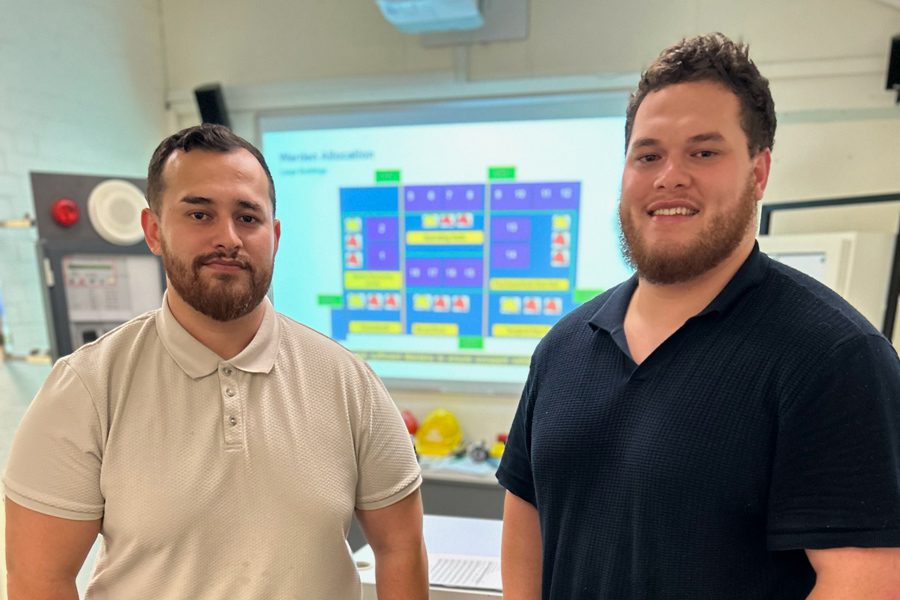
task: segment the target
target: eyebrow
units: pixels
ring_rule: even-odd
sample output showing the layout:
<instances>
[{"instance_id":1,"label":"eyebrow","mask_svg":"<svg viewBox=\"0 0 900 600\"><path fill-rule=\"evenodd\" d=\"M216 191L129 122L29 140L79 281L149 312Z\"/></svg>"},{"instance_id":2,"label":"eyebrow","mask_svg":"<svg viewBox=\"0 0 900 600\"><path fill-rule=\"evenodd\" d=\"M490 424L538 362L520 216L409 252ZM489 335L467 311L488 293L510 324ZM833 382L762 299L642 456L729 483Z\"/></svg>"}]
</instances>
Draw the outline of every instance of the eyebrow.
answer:
<instances>
[{"instance_id":1,"label":"eyebrow","mask_svg":"<svg viewBox=\"0 0 900 600\"><path fill-rule=\"evenodd\" d=\"M659 140L652 138L642 138L637 140L632 143L630 149L633 150L645 147L655 146L659 144Z\"/></svg>"},{"instance_id":2,"label":"eyebrow","mask_svg":"<svg viewBox=\"0 0 900 600\"><path fill-rule=\"evenodd\" d=\"M724 136L718 132L709 132L696 135L688 139L688 142L691 143L711 141L720 142L725 141Z\"/></svg>"},{"instance_id":3,"label":"eyebrow","mask_svg":"<svg viewBox=\"0 0 900 600\"><path fill-rule=\"evenodd\" d=\"M209 198L201 196L184 196L180 202L185 204L192 205L206 206L213 204L213 201ZM262 206L258 203L253 201L242 199L238 199L237 203L240 208L256 211L262 211Z\"/></svg>"},{"instance_id":4,"label":"eyebrow","mask_svg":"<svg viewBox=\"0 0 900 600\"><path fill-rule=\"evenodd\" d=\"M687 139L688 143L709 142L707 141L721 142L725 141L724 136L718 132L707 132L695 135ZM632 143L630 150L635 150L641 148L658 146L661 143L659 139L653 138L641 138Z\"/></svg>"}]
</instances>

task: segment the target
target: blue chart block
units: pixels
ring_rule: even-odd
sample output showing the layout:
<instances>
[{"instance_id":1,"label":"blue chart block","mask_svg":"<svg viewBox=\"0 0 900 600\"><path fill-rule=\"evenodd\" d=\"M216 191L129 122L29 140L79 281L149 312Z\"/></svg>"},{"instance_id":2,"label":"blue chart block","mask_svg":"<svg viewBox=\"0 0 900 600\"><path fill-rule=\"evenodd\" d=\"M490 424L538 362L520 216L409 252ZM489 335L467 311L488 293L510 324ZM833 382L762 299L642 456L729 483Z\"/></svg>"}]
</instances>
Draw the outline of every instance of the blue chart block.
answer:
<instances>
[{"instance_id":1,"label":"blue chart block","mask_svg":"<svg viewBox=\"0 0 900 600\"><path fill-rule=\"evenodd\" d=\"M374 187L340 188L340 203L342 213L362 213L387 212L398 213L399 195L399 188L395 186L372 186Z\"/></svg>"}]
</instances>

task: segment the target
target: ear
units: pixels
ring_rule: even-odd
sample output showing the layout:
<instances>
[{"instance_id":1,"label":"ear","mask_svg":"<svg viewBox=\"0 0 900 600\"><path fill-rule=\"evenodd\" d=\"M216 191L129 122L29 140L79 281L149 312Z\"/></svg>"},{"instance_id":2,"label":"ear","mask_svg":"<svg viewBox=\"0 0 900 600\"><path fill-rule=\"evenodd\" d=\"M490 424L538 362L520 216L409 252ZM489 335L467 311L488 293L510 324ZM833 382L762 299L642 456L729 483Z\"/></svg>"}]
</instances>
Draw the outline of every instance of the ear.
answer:
<instances>
[{"instance_id":1,"label":"ear","mask_svg":"<svg viewBox=\"0 0 900 600\"><path fill-rule=\"evenodd\" d=\"M273 257L277 252L279 244L281 230L280 232L280 220L274 219L273 225L274 231L274 242Z\"/></svg>"},{"instance_id":2,"label":"ear","mask_svg":"<svg viewBox=\"0 0 900 600\"><path fill-rule=\"evenodd\" d=\"M754 196L758 202L762 199L767 185L771 164L771 150L767 147L758 152L756 156L751 159L753 164L752 168L754 184Z\"/></svg>"},{"instance_id":3,"label":"ear","mask_svg":"<svg viewBox=\"0 0 900 600\"><path fill-rule=\"evenodd\" d=\"M160 233L159 218L150 208L144 208L141 213L141 223L144 234L145 240L151 252L155 255L160 256L161 252Z\"/></svg>"}]
</instances>

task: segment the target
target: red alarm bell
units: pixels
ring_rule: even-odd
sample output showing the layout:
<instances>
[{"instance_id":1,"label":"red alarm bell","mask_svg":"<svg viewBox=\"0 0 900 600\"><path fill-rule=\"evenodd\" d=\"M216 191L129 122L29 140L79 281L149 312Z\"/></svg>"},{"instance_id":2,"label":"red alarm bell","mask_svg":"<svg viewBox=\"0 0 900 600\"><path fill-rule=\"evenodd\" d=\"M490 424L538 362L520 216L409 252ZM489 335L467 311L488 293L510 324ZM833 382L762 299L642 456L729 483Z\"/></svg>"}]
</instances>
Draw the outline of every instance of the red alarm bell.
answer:
<instances>
[{"instance_id":1,"label":"red alarm bell","mask_svg":"<svg viewBox=\"0 0 900 600\"><path fill-rule=\"evenodd\" d=\"M77 203L72 199L63 197L55 200L51 206L51 215L54 221L63 227L70 227L77 223L80 217L80 210Z\"/></svg>"}]
</instances>

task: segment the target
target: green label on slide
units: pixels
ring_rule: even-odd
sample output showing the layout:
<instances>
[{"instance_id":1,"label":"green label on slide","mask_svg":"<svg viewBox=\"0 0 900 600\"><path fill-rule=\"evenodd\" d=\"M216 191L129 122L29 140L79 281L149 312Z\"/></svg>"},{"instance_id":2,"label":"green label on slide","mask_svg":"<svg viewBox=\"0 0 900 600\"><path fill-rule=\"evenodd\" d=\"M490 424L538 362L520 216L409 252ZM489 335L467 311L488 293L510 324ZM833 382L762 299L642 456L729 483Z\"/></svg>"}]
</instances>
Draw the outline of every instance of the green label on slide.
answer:
<instances>
[{"instance_id":1,"label":"green label on slide","mask_svg":"<svg viewBox=\"0 0 900 600\"><path fill-rule=\"evenodd\" d=\"M375 175L376 183L400 183L400 170L378 170Z\"/></svg>"},{"instance_id":2,"label":"green label on slide","mask_svg":"<svg viewBox=\"0 0 900 600\"><path fill-rule=\"evenodd\" d=\"M495 166L493 167L489 167L488 172L488 180L514 180L516 176L516 168L513 166Z\"/></svg>"},{"instance_id":3,"label":"green label on slide","mask_svg":"<svg viewBox=\"0 0 900 600\"><path fill-rule=\"evenodd\" d=\"M482 349L484 346L484 342L483 337L479 336L459 336L459 349Z\"/></svg>"},{"instance_id":4,"label":"green label on slide","mask_svg":"<svg viewBox=\"0 0 900 600\"><path fill-rule=\"evenodd\" d=\"M317 299L318 305L323 306L335 306L339 307L343 305L343 300L341 295L318 295Z\"/></svg>"}]
</instances>

